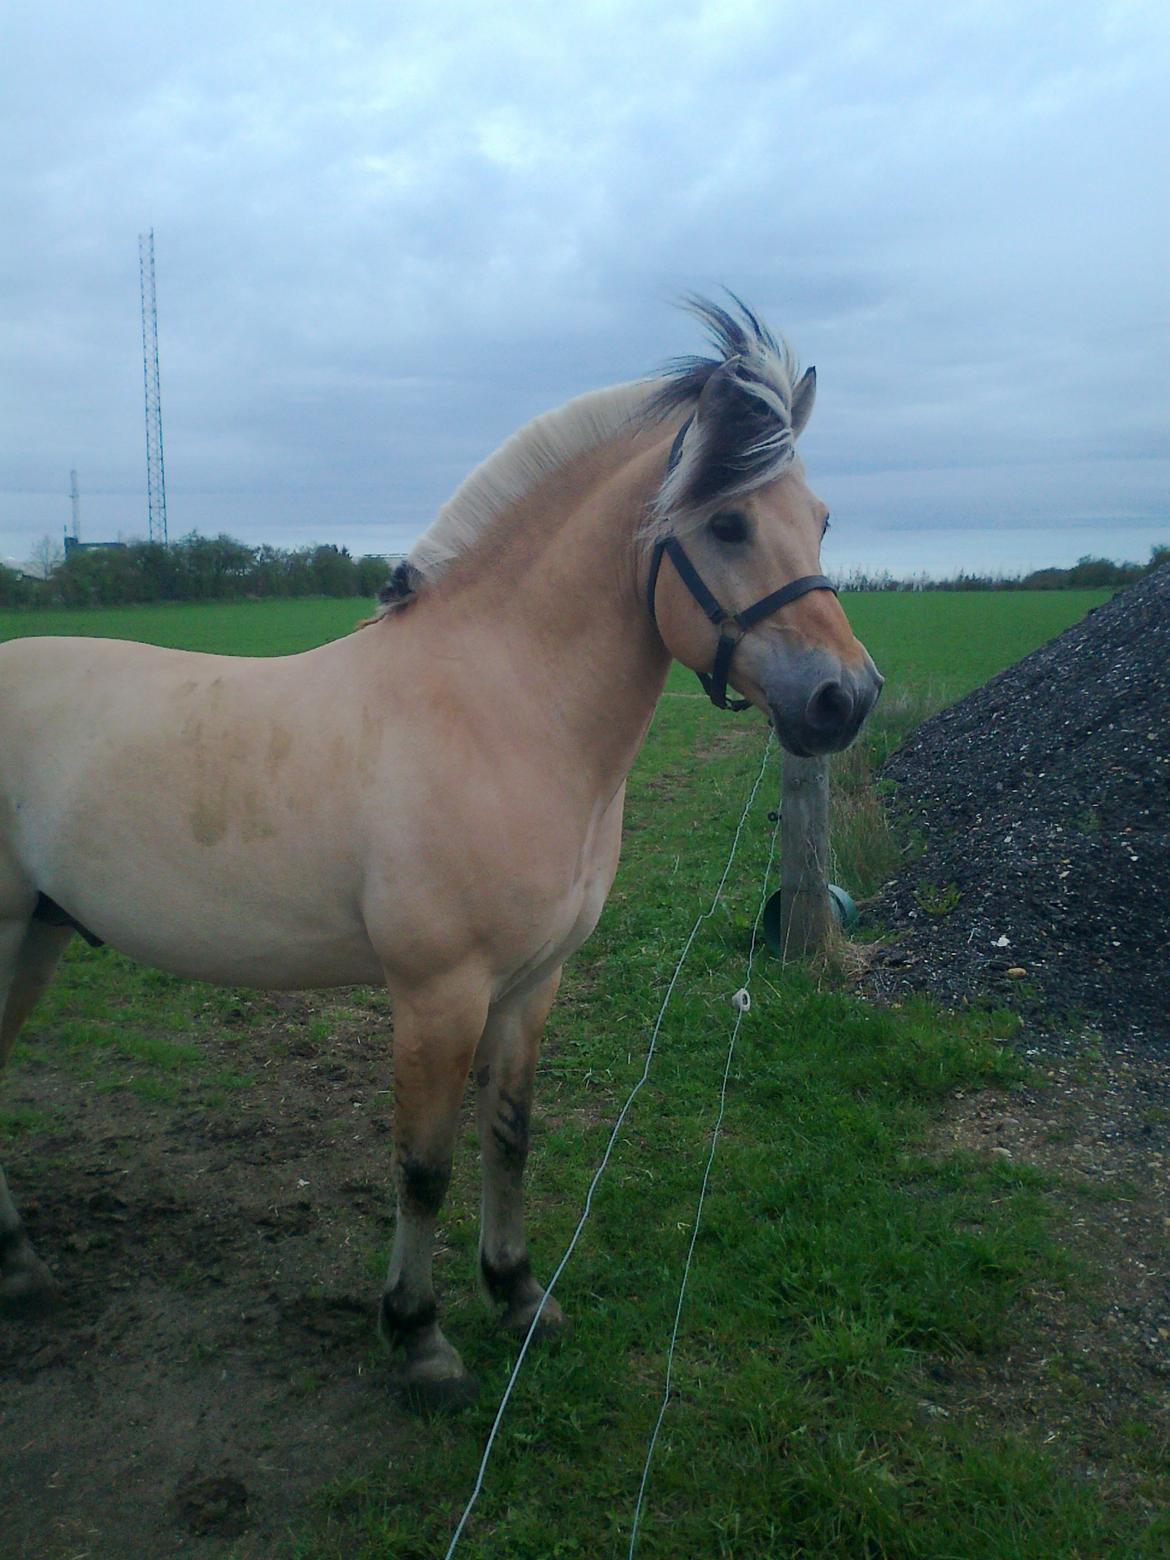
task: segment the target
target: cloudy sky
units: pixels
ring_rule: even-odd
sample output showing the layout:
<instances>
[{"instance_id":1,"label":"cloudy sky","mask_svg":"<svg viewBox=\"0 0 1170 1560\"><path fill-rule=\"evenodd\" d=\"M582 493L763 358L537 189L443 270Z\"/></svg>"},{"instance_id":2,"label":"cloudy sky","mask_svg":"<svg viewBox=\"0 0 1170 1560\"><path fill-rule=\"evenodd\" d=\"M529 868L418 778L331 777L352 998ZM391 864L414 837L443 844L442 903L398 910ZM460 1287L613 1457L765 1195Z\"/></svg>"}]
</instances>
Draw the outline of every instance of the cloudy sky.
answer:
<instances>
[{"instance_id":1,"label":"cloudy sky","mask_svg":"<svg viewBox=\"0 0 1170 1560\"><path fill-rule=\"evenodd\" d=\"M732 286L787 335L819 375L819 406L803 445L811 480L835 510L825 566L935 571L1026 568L1094 552L1140 558L1170 537L1170 231L1170 9L1160 0L903 3L899 0L582 0L562 5L474 0L148 4L8 0L0 62L0 556L22 560L69 519L69 468L78 468L86 540L145 533L145 482L137 234L154 228L170 534L199 529L292 546L330 539L359 552L403 551L467 470L531 415L587 389L636 376L697 343L696 327L671 304L682 292Z\"/></svg>"}]
</instances>

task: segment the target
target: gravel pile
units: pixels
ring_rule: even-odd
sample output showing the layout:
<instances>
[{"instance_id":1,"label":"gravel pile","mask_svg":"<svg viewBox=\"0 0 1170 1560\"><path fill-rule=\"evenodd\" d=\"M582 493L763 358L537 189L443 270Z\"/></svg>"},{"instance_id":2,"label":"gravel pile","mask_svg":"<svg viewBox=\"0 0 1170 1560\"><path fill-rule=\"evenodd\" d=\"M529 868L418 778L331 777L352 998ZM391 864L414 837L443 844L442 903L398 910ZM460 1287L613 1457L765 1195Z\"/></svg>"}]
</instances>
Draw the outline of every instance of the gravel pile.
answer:
<instances>
[{"instance_id":1,"label":"gravel pile","mask_svg":"<svg viewBox=\"0 0 1170 1560\"><path fill-rule=\"evenodd\" d=\"M884 768L897 787L890 804L900 825L919 839L922 848L867 909L867 921L891 932L868 978L870 989L887 996L907 988L928 989L951 1003L989 999L1025 1009L1047 1024L1079 1019L1103 1031L1170 1046L1170 567L1163 567L1122 592L1063 634L920 727Z\"/></svg>"}]
</instances>

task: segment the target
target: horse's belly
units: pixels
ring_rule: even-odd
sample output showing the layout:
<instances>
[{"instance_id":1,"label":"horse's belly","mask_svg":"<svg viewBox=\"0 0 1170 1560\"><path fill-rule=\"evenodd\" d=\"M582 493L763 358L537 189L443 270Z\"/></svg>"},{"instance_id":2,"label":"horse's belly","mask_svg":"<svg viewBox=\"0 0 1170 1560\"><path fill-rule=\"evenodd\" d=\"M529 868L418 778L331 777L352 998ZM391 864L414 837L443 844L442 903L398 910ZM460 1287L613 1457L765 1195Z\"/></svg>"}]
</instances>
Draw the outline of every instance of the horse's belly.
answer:
<instances>
[{"instance_id":1,"label":"horse's belly","mask_svg":"<svg viewBox=\"0 0 1170 1560\"><path fill-rule=\"evenodd\" d=\"M300 989L380 982L383 969L360 925L344 929L312 925L290 926L287 916L267 918L255 912L245 918L232 908L212 917L202 914L188 919L172 911L164 932L158 932L143 919L106 912L97 917L101 927L94 928L111 946L137 960L179 976L218 984L273 989Z\"/></svg>"},{"instance_id":2,"label":"horse's belly","mask_svg":"<svg viewBox=\"0 0 1170 1560\"><path fill-rule=\"evenodd\" d=\"M199 884L198 892L187 892L172 878L112 874L97 882L73 880L68 872L52 880L47 893L104 943L137 960L180 976L221 984L290 989L376 982L382 978L382 967L370 944L361 919L334 896L324 892L308 897L255 880L244 890L237 884L217 892Z\"/></svg>"},{"instance_id":3,"label":"horse's belly","mask_svg":"<svg viewBox=\"0 0 1170 1560\"><path fill-rule=\"evenodd\" d=\"M250 946L243 942L226 940L210 951L192 951L168 942L154 946L132 936L114 945L134 959L182 978L200 980L214 984L272 990L305 990L340 986L379 984L383 977L382 966L367 944L296 949Z\"/></svg>"}]
</instances>

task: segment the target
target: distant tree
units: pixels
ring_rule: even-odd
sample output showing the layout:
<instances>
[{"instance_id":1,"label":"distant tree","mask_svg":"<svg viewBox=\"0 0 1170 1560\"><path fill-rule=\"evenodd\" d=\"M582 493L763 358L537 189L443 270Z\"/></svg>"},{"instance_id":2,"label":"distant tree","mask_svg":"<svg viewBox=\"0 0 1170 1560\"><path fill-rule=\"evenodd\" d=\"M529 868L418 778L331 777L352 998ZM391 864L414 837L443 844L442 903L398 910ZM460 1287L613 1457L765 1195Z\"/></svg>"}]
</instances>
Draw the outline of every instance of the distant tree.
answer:
<instances>
[{"instance_id":1,"label":"distant tree","mask_svg":"<svg viewBox=\"0 0 1170 1560\"><path fill-rule=\"evenodd\" d=\"M35 585L20 573L0 563L0 606L11 607L31 605L35 598Z\"/></svg>"},{"instance_id":2,"label":"distant tree","mask_svg":"<svg viewBox=\"0 0 1170 1560\"><path fill-rule=\"evenodd\" d=\"M29 560L29 571L42 579L50 578L62 562L64 555L63 548L46 534L36 543L31 552Z\"/></svg>"},{"instance_id":3,"label":"distant tree","mask_svg":"<svg viewBox=\"0 0 1170 1560\"><path fill-rule=\"evenodd\" d=\"M385 557L378 555L365 555L356 562L357 582L356 594L363 597L376 597L388 577L389 566Z\"/></svg>"},{"instance_id":4,"label":"distant tree","mask_svg":"<svg viewBox=\"0 0 1170 1560\"><path fill-rule=\"evenodd\" d=\"M138 591L136 599L142 601L173 600L180 599L182 580L180 557L175 550L156 542L136 542L126 550L136 578Z\"/></svg>"},{"instance_id":5,"label":"distant tree","mask_svg":"<svg viewBox=\"0 0 1170 1560\"><path fill-rule=\"evenodd\" d=\"M1072 588L1101 587L1117 586L1130 582L1140 574L1140 566L1130 563L1115 563L1110 560L1085 556L1069 571L1069 583Z\"/></svg>"},{"instance_id":6,"label":"distant tree","mask_svg":"<svg viewBox=\"0 0 1170 1560\"><path fill-rule=\"evenodd\" d=\"M310 563L315 593L328 596L347 596L356 594L357 570L353 560L347 549L328 544L316 547L312 553Z\"/></svg>"},{"instance_id":7,"label":"distant tree","mask_svg":"<svg viewBox=\"0 0 1170 1560\"><path fill-rule=\"evenodd\" d=\"M249 577L254 559L254 549L222 533L214 538L203 537L193 532L174 544L173 551L178 568L182 599L206 600L237 596L247 594Z\"/></svg>"},{"instance_id":8,"label":"distant tree","mask_svg":"<svg viewBox=\"0 0 1170 1560\"><path fill-rule=\"evenodd\" d=\"M1025 576L1022 582L1023 588L1029 589L1048 590L1064 588L1067 580L1067 570L1051 567L1035 571Z\"/></svg>"}]
</instances>

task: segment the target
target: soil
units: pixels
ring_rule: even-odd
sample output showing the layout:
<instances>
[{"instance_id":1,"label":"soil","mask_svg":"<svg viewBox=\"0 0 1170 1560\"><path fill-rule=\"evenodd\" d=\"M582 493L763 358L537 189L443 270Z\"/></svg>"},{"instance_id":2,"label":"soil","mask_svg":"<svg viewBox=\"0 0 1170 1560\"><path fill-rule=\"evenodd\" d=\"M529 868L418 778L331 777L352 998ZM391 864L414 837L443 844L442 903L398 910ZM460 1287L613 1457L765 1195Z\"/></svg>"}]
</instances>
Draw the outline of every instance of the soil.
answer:
<instances>
[{"instance_id":1,"label":"soil","mask_svg":"<svg viewBox=\"0 0 1170 1560\"><path fill-rule=\"evenodd\" d=\"M1170 1224L1170 1059L1105 1054L1059 1055L1029 1044L1030 1076L1010 1094L983 1092L957 1097L938 1128L934 1147L941 1153L960 1151L1028 1166L1042 1172L1050 1233L1070 1257L1069 1273L1027 1293L1003 1349L981 1358L937 1360L927 1373L931 1383L924 1411L957 1417L994 1435L1025 1433L1053 1452L1064 1472L1078 1474L1105 1498L1153 1518L1164 1514L1165 1476L1170 1445L1170 1275L1166 1253Z\"/></svg>"},{"instance_id":2,"label":"soil","mask_svg":"<svg viewBox=\"0 0 1170 1560\"><path fill-rule=\"evenodd\" d=\"M374 1336L380 1265L388 1255L391 1236L387 1012L357 1013L319 1047L309 1035L320 998L278 995L246 999L212 1062L251 1072L261 1080L231 1112L154 1104L124 1093L105 1093L36 1058L35 1044L5 1092L8 1104L50 1110L70 1127L59 1135L28 1134L10 1146L7 1167L35 1244L54 1269L62 1294L50 1313L4 1321L0 1331L0 1552L4 1557L271 1556L323 1483L386 1461L416 1426L392 1395L391 1369ZM274 1039L284 1054L272 1066Z\"/></svg>"}]
</instances>

